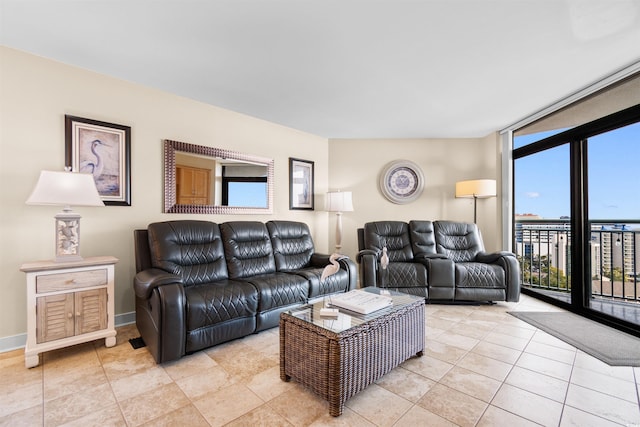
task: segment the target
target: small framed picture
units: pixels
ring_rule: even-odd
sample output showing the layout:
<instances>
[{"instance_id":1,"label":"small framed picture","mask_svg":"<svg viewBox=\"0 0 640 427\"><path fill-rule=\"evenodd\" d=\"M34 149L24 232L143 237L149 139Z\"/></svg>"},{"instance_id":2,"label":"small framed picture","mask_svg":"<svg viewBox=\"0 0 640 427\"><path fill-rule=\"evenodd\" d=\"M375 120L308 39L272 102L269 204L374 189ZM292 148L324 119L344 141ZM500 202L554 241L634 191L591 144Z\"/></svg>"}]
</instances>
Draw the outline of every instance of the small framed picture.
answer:
<instances>
[{"instance_id":1,"label":"small framed picture","mask_svg":"<svg viewBox=\"0 0 640 427\"><path fill-rule=\"evenodd\" d=\"M131 146L131 127L103 122L95 120L65 115L65 160L66 166L71 167L73 171L92 174L98 191L105 205L131 206L131 162L130 158Z\"/></svg>"},{"instance_id":2,"label":"small framed picture","mask_svg":"<svg viewBox=\"0 0 640 427\"><path fill-rule=\"evenodd\" d=\"M314 210L314 162L300 159L289 158L289 172L290 210Z\"/></svg>"}]
</instances>

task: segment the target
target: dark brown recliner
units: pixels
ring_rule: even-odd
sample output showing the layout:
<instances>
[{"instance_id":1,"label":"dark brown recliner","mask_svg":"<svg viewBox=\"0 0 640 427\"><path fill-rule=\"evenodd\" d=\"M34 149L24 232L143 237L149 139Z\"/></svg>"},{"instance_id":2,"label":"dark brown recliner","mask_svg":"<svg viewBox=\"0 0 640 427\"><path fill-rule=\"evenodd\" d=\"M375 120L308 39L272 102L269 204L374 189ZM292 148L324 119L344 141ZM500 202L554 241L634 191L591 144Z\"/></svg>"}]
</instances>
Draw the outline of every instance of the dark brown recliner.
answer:
<instances>
[{"instance_id":1,"label":"dark brown recliner","mask_svg":"<svg viewBox=\"0 0 640 427\"><path fill-rule=\"evenodd\" d=\"M426 297L431 301L518 301L520 292L519 267L514 254L509 252L486 253L477 226L473 224L447 221L379 221L365 224L364 228L359 230L359 251L357 260L360 264L360 280L362 286L379 286ZM380 263L384 246L390 259L387 269L383 269Z\"/></svg>"},{"instance_id":2,"label":"dark brown recliner","mask_svg":"<svg viewBox=\"0 0 640 427\"><path fill-rule=\"evenodd\" d=\"M345 257L339 260L340 271L328 279L320 286L314 278L329 261L329 256L315 253L307 224L285 221L271 221L267 224L253 221L237 221L218 224L206 221L178 220L150 224L147 229L134 231L137 274L134 279L137 327L150 352L158 363L176 359L186 354L278 325L280 313L308 302L310 297L351 290L356 286L356 268L354 262Z\"/></svg>"}]
</instances>

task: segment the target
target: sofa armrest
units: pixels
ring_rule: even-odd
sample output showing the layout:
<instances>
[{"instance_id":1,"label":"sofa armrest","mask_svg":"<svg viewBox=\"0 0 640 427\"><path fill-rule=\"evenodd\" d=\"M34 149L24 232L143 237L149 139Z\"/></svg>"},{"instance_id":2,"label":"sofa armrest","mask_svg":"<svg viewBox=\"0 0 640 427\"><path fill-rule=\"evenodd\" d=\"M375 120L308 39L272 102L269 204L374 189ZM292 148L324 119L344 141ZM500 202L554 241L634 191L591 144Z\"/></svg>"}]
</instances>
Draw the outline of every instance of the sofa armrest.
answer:
<instances>
[{"instance_id":1,"label":"sofa armrest","mask_svg":"<svg viewBox=\"0 0 640 427\"><path fill-rule=\"evenodd\" d=\"M475 261L482 263L495 263L500 259L504 257L511 257L515 258L515 254L507 251L501 251L492 253L483 252L479 252L476 256Z\"/></svg>"},{"instance_id":2,"label":"sofa armrest","mask_svg":"<svg viewBox=\"0 0 640 427\"><path fill-rule=\"evenodd\" d=\"M376 251L370 250L363 250L358 253L357 258L358 262L360 265L360 287L377 286L378 257Z\"/></svg>"},{"instance_id":3,"label":"sofa armrest","mask_svg":"<svg viewBox=\"0 0 640 427\"><path fill-rule=\"evenodd\" d=\"M424 260L433 259L449 259L443 254L431 253L427 253L421 252L414 255L414 260L420 262Z\"/></svg>"},{"instance_id":4,"label":"sofa armrest","mask_svg":"<svg viewBox=\"0 0 640 427\"><path fill-rule=\"evenodd\" d=\"M339 265L340 263L341 268L347 271L349 275L349 286L348 290L356 289L357 285L357 280L358 276L357 271L357 267L356 263L347 256L343 256L338 259Z\"/></svg>"},{"instance_id":5,"label":"sofa armrest","mask_svg":"<svg viewBox=\"0 0 640 427\"><path fill-rule=\"evenodd\" d=\"M505 270L506 290L506 302L515 302L519 301L520 291L520 266L514 253L506 251L500 251L492 253L481 252L476 255L475 261L478 262L490 264L495 264L500 266Z\"/></svg>"},{"instance_id":6,"label":"sofa armrest","mask_svg":"<svg viewBox=\"0 0 640 427\"><path fill-rule=\"evenodd\" d=\"M160 286L171 284L182 284L182 279L178 276L160 269L153 268L151 269L143 270L136 274L134 278L134 291L136 296L144 299L148 299L154 289Z\"/></svg>"}]
</instances>

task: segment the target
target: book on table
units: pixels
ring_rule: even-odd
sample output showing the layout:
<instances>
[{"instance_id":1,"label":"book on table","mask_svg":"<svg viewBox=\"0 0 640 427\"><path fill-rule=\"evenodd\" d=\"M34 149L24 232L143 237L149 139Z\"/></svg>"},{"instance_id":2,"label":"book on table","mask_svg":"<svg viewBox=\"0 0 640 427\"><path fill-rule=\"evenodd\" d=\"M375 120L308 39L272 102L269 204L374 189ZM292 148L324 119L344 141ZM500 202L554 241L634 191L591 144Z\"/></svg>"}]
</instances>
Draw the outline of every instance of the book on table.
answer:
<instances>
[{"instance_id":1,"label":"book on table","mask_svg":"<svg viewBox=\"0 0 640 427\"><path fill-rule=\"evenodd\" d=\"M348 292L330 296L330 306L342 308L361 314L368 314L392 306L393 300L391 296L380 295L362 290L353 290Z\"/></svg>"}]
</instances>

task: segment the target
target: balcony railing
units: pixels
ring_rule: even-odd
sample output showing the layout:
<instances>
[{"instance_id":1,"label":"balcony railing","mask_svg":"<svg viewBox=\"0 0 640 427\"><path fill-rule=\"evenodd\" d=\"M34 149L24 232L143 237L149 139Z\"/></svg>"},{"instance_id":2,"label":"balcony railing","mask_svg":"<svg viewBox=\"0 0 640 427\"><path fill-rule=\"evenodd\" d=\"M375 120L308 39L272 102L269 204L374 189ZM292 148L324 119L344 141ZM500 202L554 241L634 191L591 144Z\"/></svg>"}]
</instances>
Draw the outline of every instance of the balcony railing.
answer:
<instances>
[{"instance_id":1,"label":"balcony railing","mask_svg":"<svg viewBox=\"0 0 640 427\"><path fill-rule=\"evenodd\" d=\"M626 221L622 223L607 221L592 221L588 252L591 275L591 296L614 300L640 303L640 221ZM571 289L571 236L569 220L529 219L516 221L515 240L515 251L521 266L521 282L527 287L568 293Z\"/></svg>"}]
</instances>

